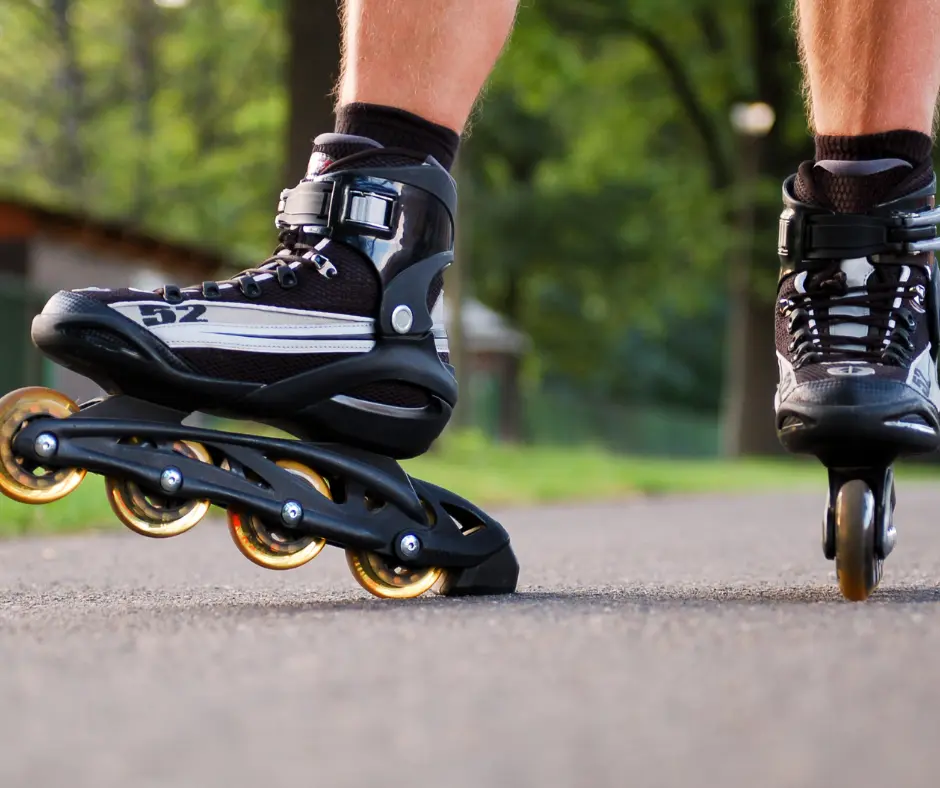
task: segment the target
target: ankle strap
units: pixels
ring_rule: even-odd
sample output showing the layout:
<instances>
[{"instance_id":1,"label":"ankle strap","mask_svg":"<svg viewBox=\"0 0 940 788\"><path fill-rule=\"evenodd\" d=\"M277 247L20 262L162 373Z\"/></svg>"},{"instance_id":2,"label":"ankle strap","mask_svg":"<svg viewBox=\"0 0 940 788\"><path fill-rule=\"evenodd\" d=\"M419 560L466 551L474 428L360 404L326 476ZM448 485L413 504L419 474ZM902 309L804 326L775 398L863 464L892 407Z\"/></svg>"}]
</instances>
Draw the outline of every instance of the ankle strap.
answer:
<instances>
[{"instance_id":1,"label":"ankle strap","mask_svg":"<svg viewBox=\"0 0 940 788\"><path fill-rule=\"evenodd\" d=\"M869 214L838 214L823 208L796 201L791 192L793 177L784 182L784 208L779 221L778 248L782 269L781 274L791 273L807 261L858 258L882 254L897 256L913 256L940 249L937 226L940 221L940 210L925 206L919 210L911 210L916 204L924 205L930 195L919 194L886 205Z\"/></svg>"}]
</instances>

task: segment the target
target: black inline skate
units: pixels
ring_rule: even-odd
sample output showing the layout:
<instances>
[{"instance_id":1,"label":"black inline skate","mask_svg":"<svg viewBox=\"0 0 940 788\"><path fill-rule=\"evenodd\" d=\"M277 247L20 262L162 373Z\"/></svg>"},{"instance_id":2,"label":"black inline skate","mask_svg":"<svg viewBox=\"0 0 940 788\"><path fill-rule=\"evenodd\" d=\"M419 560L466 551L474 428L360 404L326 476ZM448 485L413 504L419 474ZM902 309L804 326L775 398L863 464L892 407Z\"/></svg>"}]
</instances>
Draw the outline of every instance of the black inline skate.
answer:
<instances>
[{"instance_id":1,"label":"black inline skate","mask_svg":"<svg viewBox=\"0 0 940 788\"><path fill-rule=\"evenodd\" d=\"M801 202L795 197L795 176L784 182L779 244L781 262L776 319L776 340L780 379L775 404L778 437L789 451L815 455L829 470L829 491L823 526L823 547L826 558L835 561L840 590L848 600L866 600L880 581L883 561L896 544L893 516L896 501L892 465L899 456L929 452L940 446L940 390L937 378L937 356L940 345L940 320L935 250L940 249L936 231L940 210L934 210L935 182L905 197L885 202L865 214L843 214Z\"/></svg>"},{"instance_id":2,"label":"black inline skate","mask_svg":"<svg viewBox=\"0 0 940 788\"><path fill-rule=\"evenodd\" d=\"M0 400L0 488L11 499L44 504L69 494L89 471L106 476L107 495L118 518L134 531L153 537L175 536L195 526L213 503L227 509L230 532L241 552L268 569L292 569L314 558L327 543L344 548L355 579L373 595L409 599L433 588L450 595L514 592L519 568L503 527L467 501L435 485L409 477L395 461L423 454L446 426L458 397L441 318L442 271L452 262L456 192L452 178L432 159L367 143L367 149L332 162L321 156L307 179L282 194L277 220L281 244L268 261L229 280L181 289L171 284L155 292L89 289L56 293L33 323L33 342L52 359L95 380L111 396L79 406L60 393L36 387L12 392ZM293 440L191 427L180 422L196 411L272 425L300 439Z\"/></svg>"}]
</instances>

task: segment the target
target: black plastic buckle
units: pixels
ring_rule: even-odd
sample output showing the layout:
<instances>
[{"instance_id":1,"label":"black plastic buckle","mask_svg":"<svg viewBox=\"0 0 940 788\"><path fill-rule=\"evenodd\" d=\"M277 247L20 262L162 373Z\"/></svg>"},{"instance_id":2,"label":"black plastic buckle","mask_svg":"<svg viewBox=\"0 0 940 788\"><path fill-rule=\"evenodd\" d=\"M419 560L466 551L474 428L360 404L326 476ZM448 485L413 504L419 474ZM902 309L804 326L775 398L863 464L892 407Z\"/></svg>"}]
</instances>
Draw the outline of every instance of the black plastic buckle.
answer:
<instances>
[{"instance_id":1,"label":"black plastic buckle","mask_svg":"<svg viewBox=\"0 0 940 788\"><path fill-rule=\"evenodd\" d=\"M286 189L281 192L278 207L277 226L283 229L304 225L325 226L329 224L330 213L336 184L332 182L320 182L306 181L291 189Z\"/></svg>"},{"instance_id":2,"label":"black plastic buckle","mask_svg":"<svg viewBox=\"0 0 940 788\"><path fill-rule=\"evenodd\" d=\"M891 216L837 214L821 211L802 210L788 207L781 213L778 234L778 253L784 265L814 260L846 259L884 254L904 255L913 252L910 243L936 238L936 226L911 226L909 217L899 215Z\"/></svg>"},{"instance_id":3,"label":"black plastic buckle","mask_svg":"<svg viewBox=\"0 0 940 788\"><path fill-rule=\"evenodd\" d=\"M394 234L398 223L399 195L394 190L384 191L377 182L374 188L367 188L362 178L353 174L343 177L344 173L338 173L329 180L305 181L293 189L283 191L279 203L278 226L284 229L291 227L300 227L302 232L322 236L330 236L341 228L347 228L354 233L389 237Z\"/></svg>"}]
</instances>

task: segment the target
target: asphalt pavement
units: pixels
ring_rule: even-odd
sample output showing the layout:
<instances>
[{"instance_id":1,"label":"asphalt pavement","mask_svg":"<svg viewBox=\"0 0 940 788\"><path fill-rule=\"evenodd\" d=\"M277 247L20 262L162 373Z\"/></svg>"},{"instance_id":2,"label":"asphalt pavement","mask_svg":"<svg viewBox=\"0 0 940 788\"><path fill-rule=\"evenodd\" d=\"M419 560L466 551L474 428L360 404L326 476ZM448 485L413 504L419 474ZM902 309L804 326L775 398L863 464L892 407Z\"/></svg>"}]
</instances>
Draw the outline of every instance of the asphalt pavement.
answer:
<instances>
[{"instance_id":1,"label":"asphalt pavement","mask_svg":"<svg viewBox=\"0 0 940 788\"><path fill-rule=\"evenodd\" d=\"M329 548L308 566L282 574L259 569L240 556L218 520L172 540L153 541L127 533L0 542L0 787L5 788L271 787L288 786L423 788L738 786L757 788L936 786L940 781L940 486L899 485L899 546L887 563L883 586L867 604L843 603L818 543L825 477L821 470L817 495L694 496L497 512L511 532L523 569L519 595L463 601L432 597L406 602L376 601L355 585L340 551Z\"/></svg>"}]
</instances>

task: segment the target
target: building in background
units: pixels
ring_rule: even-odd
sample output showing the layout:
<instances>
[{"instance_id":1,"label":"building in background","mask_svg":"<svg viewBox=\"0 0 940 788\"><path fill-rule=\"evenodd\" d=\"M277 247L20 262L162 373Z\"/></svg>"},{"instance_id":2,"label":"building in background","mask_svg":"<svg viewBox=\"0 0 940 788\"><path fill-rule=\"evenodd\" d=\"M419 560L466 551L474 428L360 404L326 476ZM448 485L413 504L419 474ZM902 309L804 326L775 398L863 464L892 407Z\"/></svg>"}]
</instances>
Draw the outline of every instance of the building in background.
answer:
<instances>
[{"instance_id":1,"label":"building in background","mask_svg":"<svg viewBox=\"0 0 940 788\"><path fill-rule=\"evenodd\" d=\"M522 359L531 346L530 338L512 326L504 317L475 299L465 297L460 310L466 367L457 371L461 387L461 407L468 408L469 414L463 423L479 427L495 438L513 441L524 439L526 431L519 390ZM453 309L446 309L448 332L453 335Z\"/></svg>"},{"instance_id":2,"label":"building in background","mask_svg":"<svg viewBox=\"0 0 940 788\"><path fill-rule=\"evenodd\" d=\"M24 385L46 385L63 391L76 400L88 399L101 393L91 381L44 359L31 343L29 333L31 320L51 294L59 290L92 286L153 288L169 282L196 282L214 278L224 266L225 259L216 253L164 241L118 223L97 221L81 215L55 211L18 201L0 200L0 389L5 392Z\"/></svg>"}]
</instances>

